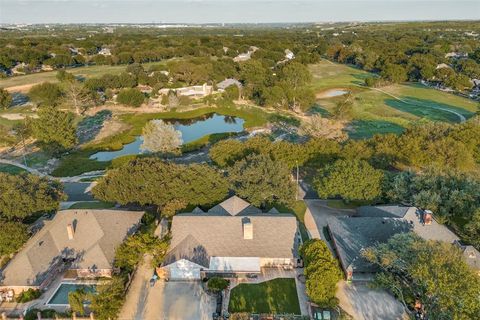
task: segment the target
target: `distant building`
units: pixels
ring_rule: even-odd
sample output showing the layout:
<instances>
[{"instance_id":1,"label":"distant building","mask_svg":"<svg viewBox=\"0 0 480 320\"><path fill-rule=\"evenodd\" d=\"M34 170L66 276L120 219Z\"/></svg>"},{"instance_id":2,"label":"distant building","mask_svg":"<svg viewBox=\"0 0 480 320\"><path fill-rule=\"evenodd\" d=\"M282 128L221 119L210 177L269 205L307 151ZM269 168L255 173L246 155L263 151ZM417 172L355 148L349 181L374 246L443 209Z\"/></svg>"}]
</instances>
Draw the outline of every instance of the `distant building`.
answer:
<instances>
[{"instance_id":1,"label":"distant building","mask_svg":"<svg viewBox=\"0 0 480 320\"><path fill-rule=\"evenodd\" d=\"M285 59L290 60L294 59L295 57L294 53L290 50L289 49L285 49Z\"/></svg>"},{"instance_id":2,"label":"distant building","mask_svg":"<svg viewBox=\"0 0 480 320\"><path fill-rule=\"evenodd\" d=\"M231 78L227 79L226 79L218 83L216 86L219 92L223 92L229 87L235 85L239 88L242 88L242 84L238 80Z\"/></svg>"},{"instance_id":3,"label":"distant building","mask_svg":"<svg viewBox=\"0 0 480 320\"><path fill-rule=\"evenodd\" d=\"M159 90L159 94L166 95L168 95L171 91L175 92L178 96L185 96L195 98L199 98L207 96L213 93L213 86L207 85L206 83L202 85L201 85L177 88L164 88Z\"/></svg>"},{"instance_id":4,"label":"distant building","mask_svg":"<svg viewBox=\"0 0 480 320\"><path fill-rule=\"evenodd\" d=\"M97 53L100 55L107 56L111 56L112 54L111 55L111 50L108 48L101 48L101 50Z\"/></svg>"},{"instance_id":5,"label":"distant building","mask_svg":"<svg viewBox=\"0 0 480 320\"><path fill-rule=\"evenodd\" d=\"M441 69L447 68L452 69L450 66L444 63L440 63L442 64L438 64L436 67L436 70Z\"/></svg>"},{"instance_id":6,"label":"distant building","mask_svg":"<svg viewBox=\"0 0 480 320\"><path fill-rule=\"evenodd\" d=\"M199 280L207 276L236 277L243 277L249 274L260 273L263 268L275 267L292 268L296 262L296 253L299 242L299 235L295 216L288 214L281 214L276 211L264 212L238 197L234 196L221 203L206 212L198 208L194 209L191 213L178 214L173 217L171 230L172 238L169 250L161 267L156 270L158 274L170 280Z\"/></svg>"},{"instance_id":7,"label":"distant building","mask_svg":"<svg viewBox=\"0 0 480 320\"><path fill-rule=\"evenodd\" d=\"M458 59L462 58L466 58L468 57L468 53L458 52L450 52L446 54L445 53L445 58L454 58Z\"/></svg>"},{"instance_id":8,"label":"distant building","mask_svg":"<svg viewBox=\"0 0 480 320\"><path fill-rule=\"evenodd\" d=\"M245 53L242 53L233 58L233 61L236 62L242 62L247 61L251 59L251 55L260 48L254 47L256 46L251 46L249 50Z\"/></svg>"}]
</instances>

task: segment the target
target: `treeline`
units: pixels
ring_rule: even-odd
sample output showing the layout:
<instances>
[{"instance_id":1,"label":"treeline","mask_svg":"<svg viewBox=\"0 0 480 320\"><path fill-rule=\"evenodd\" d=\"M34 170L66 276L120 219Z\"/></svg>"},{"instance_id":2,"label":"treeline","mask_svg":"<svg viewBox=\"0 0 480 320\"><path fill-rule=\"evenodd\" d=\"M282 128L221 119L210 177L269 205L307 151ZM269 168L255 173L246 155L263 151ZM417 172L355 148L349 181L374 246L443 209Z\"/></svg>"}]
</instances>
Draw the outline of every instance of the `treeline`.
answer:
<instances>
[{"instance_id":1,"label":"treeline","mask_svg":"<svg viewBox=\"0 0 480 320\"><path fill-rule=\"evenodd\" d=\"M57 37L51 37L47 29L39 34L28 31L16 36L5 34L0 39L0 70L9 73L12 68L19 64L25 64L21 71L29 73L39 69L43 65L47 65L57 68L71 66L91 64L100 65L111 65L154 62L173 58L200 57L232 58L241 53L247 52L252 45L262 48L262 57L269 59L283 59L285 49L288 48L298 54L300 58L309 59L309 49L303 45L303 38L311 38L310 34L298 38L300 32L274 29L270 30L258 30L250 31L246 35L244 30L237 30L243 37L236 37L227 29L218 29L216 34L204 29L181 29L181 37L177 36L177 31L159 30L155 28L139 30L132 28L113 34L89 33L85 30L79 30L73 34L65 30L55 30ZM108 52L101 51L108 48Z\"/></svg>"},{"instance_id":2,"label":"treeline","mask_svg":"<svg viewBox=\"0 0 480 320\"><path fill-rule=\"evenodd\" d=\"M478 28L470 24L463 26L457 26L457 30L448 29L448 23L442 24L437 23L428 26L421 24L396 25L384 26L362 26L350 28L334 37L326 36L329 44L324 54L332 61L354 65L367 71L377 73L380 78L366 78L366 84L370 86L377 86L386 83L395 83L407 81L418 81L422 80L435 82L458 91L472 88L471 79L480 79L480 49L474 36L468 35L469 32L478 33Z\"/></svg>"}]
</instances>

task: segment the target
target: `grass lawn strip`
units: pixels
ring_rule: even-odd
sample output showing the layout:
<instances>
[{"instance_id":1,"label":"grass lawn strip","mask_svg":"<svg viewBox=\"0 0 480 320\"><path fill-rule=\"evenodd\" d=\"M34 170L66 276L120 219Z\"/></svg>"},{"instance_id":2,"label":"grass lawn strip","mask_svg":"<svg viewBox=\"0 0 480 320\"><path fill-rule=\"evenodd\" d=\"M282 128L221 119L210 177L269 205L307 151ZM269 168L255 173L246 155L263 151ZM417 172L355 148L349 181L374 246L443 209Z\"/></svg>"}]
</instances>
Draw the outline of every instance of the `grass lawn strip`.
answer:
<instances>
[{"instance_id":1,"label":"grass lawn strip","mask_svg":"<svg viewBox=\"0 0 480 320\"><path fill-rule=\"evenodd\" d=\"M294 279L280 278L256 284L241 284L233 288L230 295L229 308L229 312L269 313L282 314L300 314L300 308Z\"/></svg>"}]
</instances>

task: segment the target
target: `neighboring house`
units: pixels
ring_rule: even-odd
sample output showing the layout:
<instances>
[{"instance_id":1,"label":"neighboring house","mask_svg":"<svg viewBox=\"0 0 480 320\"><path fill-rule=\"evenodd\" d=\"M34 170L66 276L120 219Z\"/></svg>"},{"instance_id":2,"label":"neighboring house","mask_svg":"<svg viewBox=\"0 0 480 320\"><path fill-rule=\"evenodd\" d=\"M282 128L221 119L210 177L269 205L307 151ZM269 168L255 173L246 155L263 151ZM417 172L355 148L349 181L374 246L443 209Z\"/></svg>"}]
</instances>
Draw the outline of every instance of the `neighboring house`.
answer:
<instances>
[{"instance_id":1,"label":"neighboring house","mask_svg":"<svg viewBox=\"0 0 480 320\"><path fill-rule=\"evenodd\" d=\"M375 273L379 271L378 267L370 263L362 257L362 253L366 248L371 247L379 243L385 243L393 236L398 233L407 232L411 230L411 226L401 218L385 217L341 217L328 220L328 229L334 245L335 250L338 255L342 268L348 280L357 281L368 281L372 280Z\"/></svg>"},{"instance_id":2,"label":"neighboring house","mask_svg":"<svg viewBox=\"0 0 480 320\"><path fill-rule=\"evenodd\" d=\"M259 49L258 47L253 46L252 45L246 53L241 53L235 57L233 59L234 62L242 62L250 60L253 53Z\"/></svg>"},{"instance_id":3,"label":"neighboring house","mask_svg":"<svg viewBox=\"0 0 480 320\"><path fill-rule=\"evenodd\" d=\"M370 280L378 269L361 257L364 249L379 243L386 243L394 234L412 231L425 240L443 241L452 244L459 242L458 236L444 225L440 224L435 220L431 211L427 210L421 210L415 207L396 205L383 205L379 206L365 206L357 208L355 215L351 217L335 218L329 219L328 228L343 269L348 280ZM467 257L475 254L475 259L471 258L466 262L473 267L479 263L480 255L476 253L472 253L472 249L467 246L460 247Z\"/></svg>"},{"instance_id":4,"label":"neighboring house","mask_svg":"<svg viewBox=\"0 0 480 320\"><path fill-rule=\"evenodd\" d=\"M294 53L290 50L289 49L285 49L285 59L287 60L291 60L295 58L295 57Z\"/></svg>"},{"instance_id":5,"label":"neighboring house","mask_svg":"<svg viewBox=\"0 0 480 320\"><path fill-rule=\"evenodd\" d=\"M171 230L172 238L169 250L161 267L156 270L162 276L171 280L197 280L210 276L232 277L245 276L252 273L260 273L262 268L275 267L291 268L295 265L297 248L299 243L300 236L297 230L296 218L290 214L280 214L275 210L265 213L235 195L205 212L197 208L190 213L178 214L173 217Z\"/></svg>"},{"instance_id":6,"label":"neighboring house","mask_svg":"<svg viewBox=\"0 0 480 320\"><path fill-rule=\"evenodd\" d=\"M465 245L463 244L459 241L455 241L455 244L462 252L465 260L470 267L476 271L479 276L480 276L480 252L474 247L470 245Z\"/></svg>"},{"instance_id":7,"label":"neighboring house","mask_svg":"<svg viewBox=\"0 0 480 320\"><path fill-rule=\"evenodd\" d=\"M219 92L223 92L229 87L235 85L240 89L242 88L242 84L237 80L232 78L228 78L220 82L216 85L217 89Z\"/></svg>"},{"instance_id":8,"label":"neighboring house","mask_svg":"<svg viewBox=\"0 0 480 320\"><path fill-rule=\"evenodd\" d=\"M110 56L111 56L111 50L108 48L101 48L101 49L98 53L99 55Z\"/></svg>"},{"instance_id":9,"label":"neighboring house","mask_svg":"<svg viewBox=\"0 0 480 320\"><path fill-rule=\"evenodd\" d=\"M43 290L49 286L52 281L68 272L70 278L89 278L108 277L112 275L115 250L124 240L127 236L136 231L144 212L140 212L113 210L72 210L59 211L52 220L45 220L44 225L25 245L23 249L18 253L14 257L1 272L0 291L8 291L12 290L17 294L30 288Z\"/></svg>"},{"instance_id":10,"label":"neighboring house","mask_svg":"<svg viewBox=\"0 0 480 320\"><path fill-rule=\"evenodd\" d=\"M446 54L445 53L445 58L454 58L458 59L462 58L466 58L468 57L468 53L458 52L450 52Z\"/></svg>"},{"instance_id":11,"label":"neighboring house","mask_svg":"<svg viewBox=\"0 0 480 320\"><path fill-rule=\"evenodd\" d=\"M414 232L422 238L426 240L434 240L452 243L459 239L456 234L451 231L444 225L438 223L433 217L433 213L427 210L423 211L415 207L395 205L388 205L384 206L365 206L357 209L356 217L391 217L402 218L412 225L412 231Z\"/></svg>"},{"instance_id":12,"label":"neighboring house","mask_svg":"<svg viewBox=\"0 0 480 320\"><path fill-rule=\"evenodd\" d=\"M440 63L442 64L438 64L436 67L436 70L440 69L449 68L447 69L452 69L450 66L444 63Z\"/></svg>"},{"instance_id":13,"label":"neighboring house","mask_svg":"<svg viewBox=\"0 0 480 320\"><path fill-rule=\"evenodd\" d=\"M168 95L170 91L176 92L177 96L185 96L195 98L199 98L207 96L213 93L213 86L208 85L205 83L206 84L195 86L176 88L164 88L159 90L159 94L164 95Z\"/></svg>"},{"instance_id":14,"label":"neighboring house","mask_svg":"<svg viewBox=\"0 0 480 320\"><path fill-rule=\"evenodd\" d=\"M22 75L26 74L25 70L27 66L27 64L23 62L22 63L18 63L12 68L11 69L11 73L15 75Z\"/></svg>"}]
</instances>

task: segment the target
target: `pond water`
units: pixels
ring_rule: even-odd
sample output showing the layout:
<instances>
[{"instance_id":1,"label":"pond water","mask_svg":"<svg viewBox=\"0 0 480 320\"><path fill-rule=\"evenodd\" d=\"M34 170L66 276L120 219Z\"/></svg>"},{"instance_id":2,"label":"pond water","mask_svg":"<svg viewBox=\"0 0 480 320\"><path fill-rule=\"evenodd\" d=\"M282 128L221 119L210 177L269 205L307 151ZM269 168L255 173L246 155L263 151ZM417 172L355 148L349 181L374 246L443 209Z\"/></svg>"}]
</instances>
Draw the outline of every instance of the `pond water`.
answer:
<instances>
[{"instance_id":1,"label":"pond water","mask_svg":"<svg viewBox=\"0 0 480 320\"><path fill-rule=\"evenodd\" d=\"M324 97L335 97L347 94L348 92L347 90L337 89L333 90L331 90L325 93Z\"/></svg>"},{"instance_id":2,"label":"pond water","mask_svg":"<svg viewBox=\"0 0 480 320\"><path fill-rule=\"evenodd\" d=\"M84 289L85 292L92 293L96 292L96 286L94 285L83 284L67 283L61 283L57 290L52 296L46 305L68 305L68 296L70 292L73 292L79 289Z\"/></svg>"},{"instance_id":3,"label":"pond water","mask_svg":"<svg viewBox=\"0 0 480 320\"><path fill-rule=\"evenodd\" d=\"M184 120L163 120L166 122L171 124L182 133L182 139L184 144L197 140L207 135L216 133L241 132L244 130L244 120L241 118L229 116L225 116L213 113L199 118ZM106 151L98 152L90 156L90 159L94 159L100 161L109 161L121 156L129 155L142 154L140 147L143 141L142 137L138 135L134 142L124 145L122 149L117 151Z\"/></svg>"}]
</instances>

